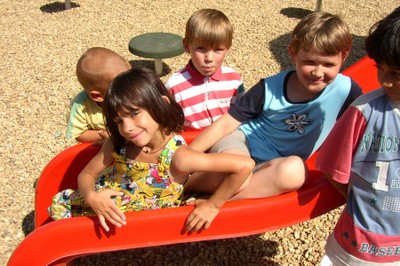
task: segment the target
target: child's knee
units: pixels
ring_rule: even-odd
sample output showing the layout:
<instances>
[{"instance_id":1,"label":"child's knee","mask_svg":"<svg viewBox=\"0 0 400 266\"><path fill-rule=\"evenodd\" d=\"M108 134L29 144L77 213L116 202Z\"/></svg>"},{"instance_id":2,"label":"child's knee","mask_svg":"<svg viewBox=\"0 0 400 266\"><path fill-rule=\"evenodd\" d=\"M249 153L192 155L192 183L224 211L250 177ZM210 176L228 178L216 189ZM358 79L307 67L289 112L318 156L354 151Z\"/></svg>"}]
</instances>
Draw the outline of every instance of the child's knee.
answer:
<instances>
[{"instance_id":1,"label":"child's knee","mask_svg":"<svg viewBox=\"0 0 400 266\"><path fill-rule=\"evenodd\" d=\"M278 163L277 168L277 179L278 187L285 191L291 191L299 189L303 185L305 181L306 175L306 170L304 162L300 157L296 156L291 156L284 158Z\"/></svg>"}]
</instances>

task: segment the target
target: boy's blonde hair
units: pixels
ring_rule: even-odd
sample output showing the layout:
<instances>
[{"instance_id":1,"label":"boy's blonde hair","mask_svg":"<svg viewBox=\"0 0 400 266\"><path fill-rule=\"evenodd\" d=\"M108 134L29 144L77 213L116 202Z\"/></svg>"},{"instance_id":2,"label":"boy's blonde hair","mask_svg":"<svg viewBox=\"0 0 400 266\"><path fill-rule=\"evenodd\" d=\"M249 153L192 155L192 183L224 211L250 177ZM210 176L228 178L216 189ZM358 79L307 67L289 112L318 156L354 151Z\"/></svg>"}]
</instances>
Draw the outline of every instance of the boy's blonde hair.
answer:
<instances>
[{"instance_id":1,"label":"boy's blonde hair","mask_svg":"<svg viewBox=\"0 0 400 266\"><path fill-rule=\"evenodd\" d=\"M218 10L212 9L201 9L192 14L186 24L185 39L188 45L195 43L203 46L208 47L215 48L222 45L228 49L232 46L233 32L233 26L230 22L226 15L222 12Z\"/></svg>"},{"instance_id":2,"label":"boy's blonde hair","mask_svg":"<svg viewBox=\"0 0 400 266\"><path fill-rule=\"evenodd\" d=\"M302 19L296 26L292 33L291 41L289 45L293 50L296 55L300 49L301 49L307 52L315 52L327 55L348 54L352 45L352 36L347 25L339 16L324 12L313 12Z\"/></svg>"},{"instance_id":3,"label":"boy's blonde hair","mask_svg":"<svg viewBox=\"0 0 400 266\"><path fill-rule=\"evenodd\" d=\"M78 80L84 89L88 92L90 92L94 90L104 92L108 89L109 84L114 77L119 74L131 68L128 61L120 55L113 51L106 48L100 47L94 47L87 50L80 58L76 66L76 73Z\"/></svg>"}]
</instances>

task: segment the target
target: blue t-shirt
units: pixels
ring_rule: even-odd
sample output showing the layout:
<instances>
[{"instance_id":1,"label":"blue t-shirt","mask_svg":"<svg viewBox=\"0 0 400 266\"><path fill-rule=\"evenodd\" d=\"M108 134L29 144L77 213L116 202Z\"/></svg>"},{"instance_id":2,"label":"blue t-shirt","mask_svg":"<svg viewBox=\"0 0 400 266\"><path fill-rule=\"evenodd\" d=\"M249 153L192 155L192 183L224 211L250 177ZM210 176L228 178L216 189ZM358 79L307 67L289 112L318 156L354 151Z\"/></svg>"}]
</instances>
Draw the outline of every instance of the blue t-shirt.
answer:
<instances>
[{"instance_id":1,"label":"blue t-shirt","mask_svg":"<svg viewBox=\"0 0 400 266\"><path fill-rule=\"evenodd\" d=\"M314 153L321 145L333 127L338 117L343 111L355 98L361 94L361 89L351 78L338 74L335 80L312 99L305 102L295 103L289 101L285 95L287 79L294 71L286 71L262 80L239 99L229 110L229 114L243 124L239 127L244 133L250 146L251 157L258 162L268 161L275 158L297 155L305 160Z\"/></svg>"}]
</instances>

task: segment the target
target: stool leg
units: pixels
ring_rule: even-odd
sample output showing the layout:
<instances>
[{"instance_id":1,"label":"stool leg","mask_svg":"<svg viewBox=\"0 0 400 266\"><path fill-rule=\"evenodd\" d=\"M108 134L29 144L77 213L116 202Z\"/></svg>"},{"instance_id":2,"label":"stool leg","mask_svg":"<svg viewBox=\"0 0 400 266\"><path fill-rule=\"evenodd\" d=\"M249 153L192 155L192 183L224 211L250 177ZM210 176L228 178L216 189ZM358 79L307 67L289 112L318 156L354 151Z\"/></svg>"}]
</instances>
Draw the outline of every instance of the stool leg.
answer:
<instances>
[{"instance_id":1,"label":"stool leg","mask_svg":"<svg viewBox=\"0 0 400 266\"><path fill-rule=\"evenodd\" d=\"M316 7L315 11L321 11L322 9L322 0L317 0L316 3Z\"/></svg>"},{"instance_id":2,"label":"stool leg","mask_svg":"<svg viewBox=\"0 0 400 266\"><path fill-rule=\"evenodd\" d=\"M155 71L158 76L161 76L162 75L163 67L162 59L155 59Z\"/></svg>"},{"instance_id":3,"label":"stool leg","mask_svg":"<svg viewBox=\"0 0 400 266\"><path fill-rule=\"evenodd\" d=\"M71 8L71 4L70 0L65 0L65 7L67 10Z\"/></svg>"}]
</instances>

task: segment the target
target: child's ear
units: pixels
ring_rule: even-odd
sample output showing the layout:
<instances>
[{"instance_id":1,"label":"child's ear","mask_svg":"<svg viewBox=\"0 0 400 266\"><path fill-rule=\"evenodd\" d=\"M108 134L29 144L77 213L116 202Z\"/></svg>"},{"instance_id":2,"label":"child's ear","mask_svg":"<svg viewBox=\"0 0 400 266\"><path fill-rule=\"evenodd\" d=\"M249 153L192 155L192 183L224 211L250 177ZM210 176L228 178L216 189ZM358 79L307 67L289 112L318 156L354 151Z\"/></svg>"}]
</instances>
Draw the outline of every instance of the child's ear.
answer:
<instances>
[{"instance_id":1,"label":"child's ear","mask_svg":"<svg viewBox=\"0 0 400 266\"><path fill-rule=\"evenodd\" d=\"M189 45L186 39L184 37L182 40L183 47L186 53L190 53Z\"/></svg>"},{"instance_id":2,"label":"child's ear","mask_svg":"<svg viewBox=\"0 0 400 266\"><path fill-rule=\"evenodd\" d=\"M295 50L290 44L288 47L288 52L290 59L293 65L294 63L295 65L295 57L296 55Z\"/></svg>"},{"instance_id":3,"label":"child's ear","mask_svg":"<svg viewBox=\"0 0 400 266\"><path fill-rule=\"evenodd\" d=\"M91 91L90 93L89 91L89 96L93 101L98 102L100 103L104 101L104 99L102 95L99 91Z\"/></svg>"},{"instance_id":4,"label":"child's ear","mask_svg":"<svg viewBox=\"0 0 400 266\"><path fill-rule=\"evenodd\" d=\"M342 67L344 63L347 59L350 53L350 51L346 51L342 52Z\"/></svg>"},{"instance_id":5,"label":"child's ear","mask_svg":"<svg viewBox=\"0 0 400 266\"><path fill-rule=\"evenodd\" d=\"M167 96L163 95L162 98L169 104L170 104L170 100Z\"/></svg>"}]
</instances>

